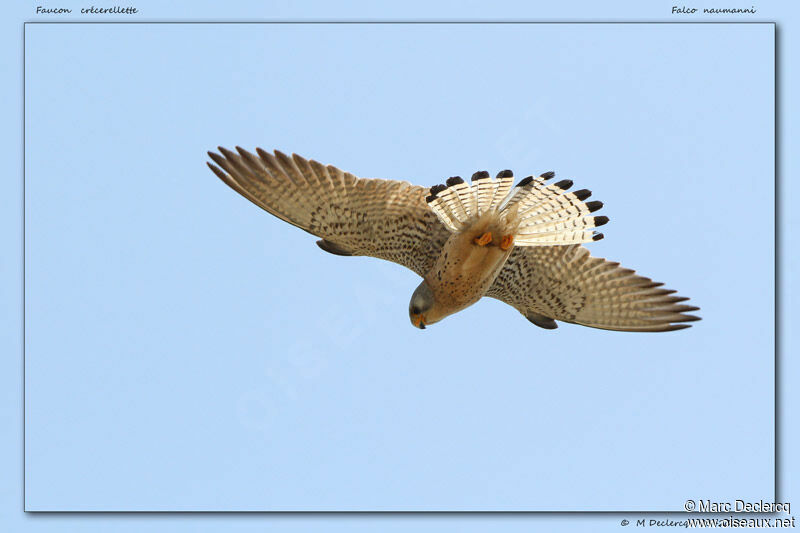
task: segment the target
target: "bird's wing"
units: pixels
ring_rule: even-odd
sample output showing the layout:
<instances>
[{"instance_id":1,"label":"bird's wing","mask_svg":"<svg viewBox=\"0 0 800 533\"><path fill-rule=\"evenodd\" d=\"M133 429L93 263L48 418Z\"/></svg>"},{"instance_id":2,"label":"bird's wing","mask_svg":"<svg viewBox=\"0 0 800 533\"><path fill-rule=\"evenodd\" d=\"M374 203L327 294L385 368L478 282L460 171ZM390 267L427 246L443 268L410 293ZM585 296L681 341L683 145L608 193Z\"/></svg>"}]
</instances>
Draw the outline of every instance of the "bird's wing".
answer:
<instances>
[{"instance_id":1,"label":"bird's wing","mask_svg":"<svg viewBox=\"0 0 800 533\"><path fill-rule=\"evenodd\" d=\"M240 148L234 152L219 147L220 154L208 152L215 164L207 164L221 180L250 201L279 218L321 238L318 243L324 250L341 255L363 255L389 260L407 267L423 277L430 269L449 235L448 231L427 206L425 199L429 189L400 181L358 178L335 167L307 160L295 154L290 157L278 151L273 154L257 149L257 156Z\"/></svg>"},{"instance_id":2,"label":"bird's wing","mask_svg":"<svg viewBox=\"0 0 800 533\"><path fill-rule=\"evenodd\" d=\"M587 249L579 245L563 246L516 247L486 295L503 301L516 308L532 322L546 328L557 327L553 319L603 329L625 331L669 331L690 327L686 323L700 318L685 313L699 309L682 303L689 299L674 295L675 291L661 288L662 284L638 275L632 270L620 267L618 263L592 257Z\"/></svg>"}]
</instances>

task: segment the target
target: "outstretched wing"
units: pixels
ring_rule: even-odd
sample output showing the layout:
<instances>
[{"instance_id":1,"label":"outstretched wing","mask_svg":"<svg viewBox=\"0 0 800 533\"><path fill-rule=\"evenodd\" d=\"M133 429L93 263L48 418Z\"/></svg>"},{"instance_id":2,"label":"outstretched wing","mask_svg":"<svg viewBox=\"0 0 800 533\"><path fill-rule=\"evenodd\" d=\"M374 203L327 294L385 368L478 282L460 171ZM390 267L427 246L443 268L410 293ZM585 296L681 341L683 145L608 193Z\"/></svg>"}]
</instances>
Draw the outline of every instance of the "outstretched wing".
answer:
<instances>
[{"instance_id":1,"label":"outstretched wing","mask_svg":"<svg viewBox=\"0 0 800 533\"><path fill-rule=\"evenodd\" d=\"M673 295L676 291L660 288L663 284L638 275L632 270L620 267L618 263L592 257L587 249L579 245L566 246L516 247L486 295L500 300L513 306L535 324L551 329L557 327L554 319L602 329L625 331L669 331L690 327L684 323L700 319L686 313L699 308L683 304L688 298Z\"/></svg>"},{"instance_id":2,"label":"outstretched wing","mask_svg":"<svg viewBox=\"0 0 800 533\"><path fill-rule=\"evenodd\" d=\"M400 181L358 178L335 167L307 160L295 154L290 157L278 151L273 154L257 149L257 156L238 147L237 153L219 147L220 154L208 152L215 164L207 164L221 180L253 203L279 218L323 239L317 243L326 251L342 255L363 255L389 260L407 267L423 277L431 267L450 233L425 204L429 189Z\"/></svg>"}]
</instances>

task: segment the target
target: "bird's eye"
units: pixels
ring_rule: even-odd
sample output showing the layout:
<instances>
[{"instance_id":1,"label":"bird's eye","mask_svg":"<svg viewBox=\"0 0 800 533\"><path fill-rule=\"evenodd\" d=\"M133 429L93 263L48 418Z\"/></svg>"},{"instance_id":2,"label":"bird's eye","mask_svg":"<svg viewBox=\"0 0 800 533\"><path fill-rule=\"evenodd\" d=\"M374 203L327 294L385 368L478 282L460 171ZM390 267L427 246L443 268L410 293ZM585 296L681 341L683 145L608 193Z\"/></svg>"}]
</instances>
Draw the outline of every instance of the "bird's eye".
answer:
<instances>
[{"instance_id":1,"label":"bird's eye","mask_svg":"<svg viewBox=\"0 0 800 533\"><path fill-rule=\"evenodd\" d=\"M420 308L416 306L412 306L410 309L410 312L415 315L416 315L420 314L421 310Z\"/></svg>"}]
</instances>

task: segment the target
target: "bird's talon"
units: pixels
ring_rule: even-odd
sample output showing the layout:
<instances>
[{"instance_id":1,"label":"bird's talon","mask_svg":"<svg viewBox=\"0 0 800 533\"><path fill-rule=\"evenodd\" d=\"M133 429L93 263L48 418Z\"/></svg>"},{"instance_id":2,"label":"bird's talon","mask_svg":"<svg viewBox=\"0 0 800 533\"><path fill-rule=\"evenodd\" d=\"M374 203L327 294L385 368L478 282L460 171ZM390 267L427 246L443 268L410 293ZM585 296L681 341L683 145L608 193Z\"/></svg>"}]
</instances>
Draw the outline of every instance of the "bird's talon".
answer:
<instances>
[{"instance_id":1,"label":"bird's talon","mask_svg":"<svg viewBox=\"0 0 800 533\"><path fill-rule=\"evenodd\" d=\"M506 235L502 237L500 245L501 250L506 251L512 247L513 245L514 239L513 235Z\"/></svg>"},{"instance_id":2,"label":"bird's talon","mask_svg":"<svg viewBox=\"0 0 800 533\"><path fill-rule=\"evenodd\" d=\"M488 244L492 241L492 236L491 232L485 232L484 234L479 237L476 237L473 242L477 245L482 246L484 246Z\"/></svg>"}]
</instances>

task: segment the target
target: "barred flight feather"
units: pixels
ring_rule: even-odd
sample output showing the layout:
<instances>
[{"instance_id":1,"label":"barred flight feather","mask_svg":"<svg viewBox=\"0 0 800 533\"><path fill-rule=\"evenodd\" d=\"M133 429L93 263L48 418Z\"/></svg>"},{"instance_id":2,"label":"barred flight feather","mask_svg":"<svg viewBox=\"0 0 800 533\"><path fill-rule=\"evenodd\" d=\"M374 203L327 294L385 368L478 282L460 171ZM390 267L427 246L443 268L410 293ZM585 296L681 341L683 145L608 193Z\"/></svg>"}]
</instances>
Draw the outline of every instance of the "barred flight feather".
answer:
<instances>
[{"instance_id":1,"label":"barred flight feather","mask_svg":"<svg viewBox=\"0 0 800 533\"><path fill-rule=\"evenodd\" d=\"M513 172L506 170L499 173L494 181L486 171L476 172L472 177L472 185L467 184L459 177L449 178L445 184L433 186L427 199L431 209L445 226L452 232L460 231L486 213L491 211L518 222L514 243L518 246L540 246L578 244L599 240L603 236L591 230L606 223L608 217L588 216L603 206L598 201L584 202L592 193L585 189L574 192L565 192L572 184L571 179L548 184L554 173L548 172L536 177L532 176L523 179L512 190Z\"/></svg>"}]
</instances>

